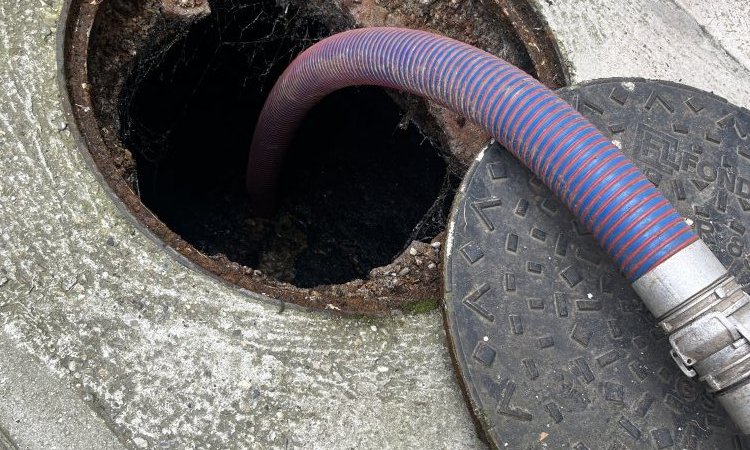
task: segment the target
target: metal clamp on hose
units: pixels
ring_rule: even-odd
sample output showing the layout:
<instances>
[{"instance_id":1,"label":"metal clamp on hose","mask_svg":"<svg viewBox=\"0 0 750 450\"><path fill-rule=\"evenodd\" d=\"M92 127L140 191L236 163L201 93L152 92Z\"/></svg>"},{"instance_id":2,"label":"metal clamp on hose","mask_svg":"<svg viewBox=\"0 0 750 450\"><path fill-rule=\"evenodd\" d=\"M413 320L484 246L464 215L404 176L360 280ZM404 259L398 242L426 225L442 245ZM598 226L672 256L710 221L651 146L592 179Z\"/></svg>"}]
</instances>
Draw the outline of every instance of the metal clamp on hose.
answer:
<instances>
[{"instance_id":1,"label":"metal clamp on hose","mask_svg":"<svg viewBox=\"0 0 750 450\"><path fill-rule=\"evenodd\" d=\"M699 376L700 380L705 382L744 433L750 433L750 298L702 241L697 241L673 256L634 282L633 286L654 315L660 320L659 326L670 335L672 357L684 373L690 377Z\"/></svg>"}]
</instances>

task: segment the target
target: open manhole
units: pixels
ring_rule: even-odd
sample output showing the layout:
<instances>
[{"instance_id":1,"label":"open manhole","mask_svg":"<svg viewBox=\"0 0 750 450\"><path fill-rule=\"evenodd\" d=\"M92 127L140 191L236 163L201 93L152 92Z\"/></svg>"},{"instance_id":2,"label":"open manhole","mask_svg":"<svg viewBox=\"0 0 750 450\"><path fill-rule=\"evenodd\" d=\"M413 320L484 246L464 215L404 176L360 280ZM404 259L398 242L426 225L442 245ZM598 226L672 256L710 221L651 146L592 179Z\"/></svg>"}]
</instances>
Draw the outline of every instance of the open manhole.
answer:
<instances>
[{"instance_id":1,"label":"open manhole","mask_svg":"<svg viewBox=\"0 0 750 450\"><path fill-rule=\"evenodd\" d=\"M254 217L243 191L246 158L258 114L273 83L296 54L330 34L354 27L393 25L437 31L495 53L555 88L567 80L547 27L525 0L507 0L485 4L469 1L318 2L229 0L117 0L89 2L69 1L61 50L63 77L71 115L94 164L119 201L143 227L188 262L242 288L286 302L356 313L374 313L411 306L419 308L435 304L440 296L440 244L453 193L471 158L485 143L487 136L462 118L417 98L378 88L351 88L331 95L310 114L299 133L284 170L280 213L271 221Z\"/></svg>"}]
</instances>

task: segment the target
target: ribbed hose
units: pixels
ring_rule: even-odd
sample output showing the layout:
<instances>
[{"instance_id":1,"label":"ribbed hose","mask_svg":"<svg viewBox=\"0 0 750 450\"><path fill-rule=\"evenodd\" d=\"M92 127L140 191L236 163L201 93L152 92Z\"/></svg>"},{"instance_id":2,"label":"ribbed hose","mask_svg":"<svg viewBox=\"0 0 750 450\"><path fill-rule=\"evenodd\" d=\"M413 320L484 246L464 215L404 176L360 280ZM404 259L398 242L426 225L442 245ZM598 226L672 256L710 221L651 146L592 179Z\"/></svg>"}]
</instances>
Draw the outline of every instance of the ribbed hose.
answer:
<instances>
[{"instance_id":1,"label":"ribbed hose","mask_svg":"<svg viewBox=\"0 0 750 450\"><path fill-rule=\"evenodd\" d=\"M354 85L376 85L420 95L455 111L483 127L549 186L593 235L631 282L699 239L666 199L642 174L625 155L574 109L537 81L512 65L488 53L463 43L427 32L394 28L370 28L349 31L335 35L316 44L299 56L285 71L270 94L258 122L248 161L247 190L259 211L268 211L275 204L275 190L284 155L297 128L305 115L318 101L335 90Z\"/></svg>"}]
</instances>

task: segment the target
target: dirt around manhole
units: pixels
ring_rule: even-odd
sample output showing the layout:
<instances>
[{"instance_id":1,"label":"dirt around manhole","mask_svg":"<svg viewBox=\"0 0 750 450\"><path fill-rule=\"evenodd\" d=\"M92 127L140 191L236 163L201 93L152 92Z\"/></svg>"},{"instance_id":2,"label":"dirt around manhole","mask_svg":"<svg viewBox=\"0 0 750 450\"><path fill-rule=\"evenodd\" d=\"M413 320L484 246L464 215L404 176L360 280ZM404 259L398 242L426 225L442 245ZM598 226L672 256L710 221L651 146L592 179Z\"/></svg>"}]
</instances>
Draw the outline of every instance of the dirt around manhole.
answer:
<instances>
[{"instance_id":1,"label":"dirt around manhole","mask_svg":"<svg viewBox=\"0 0 750 450\"><path fill-rule=\"evenodd\" d=\"M566 80L551 40L533 11L524 2L477 4L471 1L331 2L216 0L182 4L170 0L112 1L102 2L71 2L63 52L66 86L81 139L106 182L139 223L188 261L237 286L286 302L350 313L381 313L397 308L416 311L431 308L440 296L442 232L454 190L468 162L489 138L461 117L411 96L375 88L351 88L332 95L311 113L297 138L283 175L282 206L277 217L269 222L254 218L242 190L246 154L258 113L273 82L295 55L326 35L354 27L392 25L436 31L489 50L556 87Z\"/></svg>"}]
</instances>

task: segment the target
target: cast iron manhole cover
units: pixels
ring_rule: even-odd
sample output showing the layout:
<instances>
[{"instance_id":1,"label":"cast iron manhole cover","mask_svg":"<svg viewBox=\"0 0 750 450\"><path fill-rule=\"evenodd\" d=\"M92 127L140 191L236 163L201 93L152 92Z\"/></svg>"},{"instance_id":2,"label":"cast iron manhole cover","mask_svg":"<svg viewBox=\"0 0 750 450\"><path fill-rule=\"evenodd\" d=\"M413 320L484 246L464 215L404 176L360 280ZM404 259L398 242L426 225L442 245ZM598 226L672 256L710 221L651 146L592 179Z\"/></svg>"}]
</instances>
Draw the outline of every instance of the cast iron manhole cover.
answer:
<instances>
[{"instance_id":1,"label":"cast iron manhole cover","mask_svg":"<svg viewBox=\"0 0 750 450\"><path fill-rule=\"evenodd\" d=\"M449 333L458 369L472 408L490 442L498 448L572 448L576 449L665 448L749 448L748 443L701 384L682 375L669 357L669 343L646 308L592 239L548 190L508 153L492 144L468 173L454 206L446 252L445 303ZM708 93L676 84L635 79L601 80L559 92L629 155L687 219L744 287L750 282L750 257L746 251L750 231L750 113Z\"/></svg>"}]
</instances>

